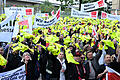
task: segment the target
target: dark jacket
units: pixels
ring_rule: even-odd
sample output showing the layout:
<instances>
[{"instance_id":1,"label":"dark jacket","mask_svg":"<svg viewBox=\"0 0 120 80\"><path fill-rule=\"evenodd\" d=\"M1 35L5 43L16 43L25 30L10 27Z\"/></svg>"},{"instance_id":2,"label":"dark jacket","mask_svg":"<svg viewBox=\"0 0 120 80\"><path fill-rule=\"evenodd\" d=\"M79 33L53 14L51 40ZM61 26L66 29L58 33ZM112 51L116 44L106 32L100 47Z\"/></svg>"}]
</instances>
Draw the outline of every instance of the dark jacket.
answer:
<instances>
[{"instance_id":1,"label":"dark jacket","mask_svg":"<svg viewBox=\"0 0 120 80\"><path fill-rule=\"evenodd\" d=\"M19 64L21 61L21 56L20 58L19 54L11 54L13 53L9 54L8 58L8 62L6 66L6 71L9 71L17 68L20 67Z\"/></svg>"},{"instance_id":2,"label":"dark jacket","mask_svg":"<svg viewBox=\"0 0 120 80\"><path fill-rule=\"evenodd\" d=\"M25 62L21 62L19 65L24 65L25 64L26 74L26 80L36 80L35 75L35 67L38 56L38 54L35 50L33 55L32 53L31 56L32 60L29 60L27 64L23 63Z\"/></svg>"},{"instance_id":3,"label":"dark jacket","mask_svg":"<svg viewBox=\"0 0 120 80\"><path fill-rule=\"evenodd\" d=\"M66 80L80 80L77 78L81 75L79 75L76 67L76 64L71 63L67 63L66 66L65 76ZM77 64L77 66L78 66L78 65Z\"/></svg>"},{"instance_id":4,"label":"dark jacket","mask_svg":"<svg viewBox=\"0 0 120 80\"><path fill-rule=\"evenodd\" d=\"M66 80L79 80L79 76L81 79L85 79L85 74L84 73L83 65L81 64L66 63L66 71L65 71L65 77L66 77ZM77 67L79 68L77 69ZM79 69L79 72L78 72ZM79 74L80 73L80 74Z\"/></svg>"},{"instance_id":5,"label":"dark jacket","mask_svg":"<svg viewBox=\"0 0 120 80\"><path fill-rule=\"evenodd\" d=\"M98 73L97 72L99 68L99 64L98 61L102 54L102 52L103 51L99 50L97 55L94 57L93 58L91 61L93 67L95 71L95 76L96 78ZM86 79L90 78L89 77L90 70L89 63L87 60L85 64L86 74Z\"/></svg>"},{"instance_id":6,"label":"dark jacket","mask_svg":"<svg viewBox=\"0 0 120 80\"><path fill-rule=\"evenodd\" d=\"M79 63L81 64L79 64L80 68L79 66L80 72L80 77L83 79L85 79L85 76L86 72L84 64Z\"/></svg>"},{"instance_id":7,"label":"dark jacket","mask_svg":"<svg viewBox=\"0 0 120 80\"><path fill-rule=\"evenodd\" d=\"M40 69L42 76L42 80L51 80L52 79L59 80L60 76L61 64L57 58L52 54L47 54L50 52L46 51L42 51L44 52L45 52L45 53L41 55L40 62L41 67L40 65L41 69L40 67L41 71ZM48 70L52 72L52 74L51 74L45 70ZM46 78L46 76L47 76L47 77Z\"/></svg>"}]
</instances>

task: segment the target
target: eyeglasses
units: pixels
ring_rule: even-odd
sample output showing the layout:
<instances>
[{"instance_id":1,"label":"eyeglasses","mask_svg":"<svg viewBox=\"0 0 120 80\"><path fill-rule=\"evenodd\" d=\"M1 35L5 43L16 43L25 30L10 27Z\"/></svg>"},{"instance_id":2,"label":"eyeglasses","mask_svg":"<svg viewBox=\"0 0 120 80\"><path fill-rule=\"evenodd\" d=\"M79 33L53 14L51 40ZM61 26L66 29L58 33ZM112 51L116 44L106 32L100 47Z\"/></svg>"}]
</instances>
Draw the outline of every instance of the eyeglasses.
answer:
<instances>
[{"instance_id":1,"label":"eyeglasses","mask_svg":"<svg viewBox=\"0 0 120 80\"><path fill-rule=\"evenodd\" d=\"M31 56L29 55L24 55L27 56Z\"/></svg>"},{"instance_id":2,"label":"eyeglasses","mask_svg":"<svg viewBox=\"0 0 120 80\"><path fill-rule=\"evenodd\" d=\"M85 59L85 57L81 57L81 59Z\"/></svg>"}]
</instances>

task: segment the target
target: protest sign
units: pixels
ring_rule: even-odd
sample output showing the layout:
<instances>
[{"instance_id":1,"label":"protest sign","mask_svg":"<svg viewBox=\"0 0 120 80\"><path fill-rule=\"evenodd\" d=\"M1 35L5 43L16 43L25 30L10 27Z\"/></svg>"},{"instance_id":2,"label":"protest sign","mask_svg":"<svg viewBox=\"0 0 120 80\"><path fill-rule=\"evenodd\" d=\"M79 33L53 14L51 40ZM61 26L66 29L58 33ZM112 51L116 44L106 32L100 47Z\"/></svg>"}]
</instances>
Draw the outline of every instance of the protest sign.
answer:
<instances>
[{"instance_id":1,"label":"protest sign","mask_svg":"<svg viewBox=\"0 0 120 80\"><path fill-rule=\"evenodd\" d=\"M71 16L73 17L86 18L90 18L97 19L98 15L98 11L89 12L85 12L79 11L73 8L71 10Z\"/></svg>"},{"instance_id":2,"label":"protest sign","mask_svg":"<svg viewBox=\"0 0 120 80\"><path fill-rule=\"evenodd\" d=\"M30 8L20 7L6 7L5 9L5 13L8 17L9 16L16 12L17 9L18 15L20 14L21 15L29 16L34 15L34 8Z\"/></svg>"},{"instance_id":3,"label":"protest sign","mask_svg":"<svg viewBox=\"0 0 120 80\"><path fill-rule=\"evenodd\" d=\"M106 18L110 20L116 20L120 21L120 16L119 15L115 15L109 14L105 12L102 11L101 15L101 19L106 19Z\"/></svg>"},{"instance_id":4,"label":"protest sign","mask_svg":"<svg viewBox=\"0 0 120 80\"><path fill-rule=\"evenodd\" d=\"M89 11L93 10L104 7L107 7L107 5L104 0L102 0L95 2L91 3L81 4L81 11Z\"/></svg>"},{"instance_id":5,"label":"protest sign","mask_svg":"<svg viewBox=\"0 0 120 80\"><path fill-rule=\"evenodd\" d=\"M26 80L26 74L25 69L25 65L22 66L16 69L9 71L1 73L0 74L0 80Z\"/></svg>"},{"instance_id":6,"label":"protest sign","mask_svg":"<svg viewBox=\"0 0 120 80\"><path fill-rule=\"evenodd\" d=\"M60 20L60 15L61 9L59 9L56 14L57 15L54 15L51 19L47 20L46 21L41 18L36 16L35 19L35 27L48 27L56 23L58 23L56 22Z\"/></svg>"},{"instance_id":7,"label":"protest sign","mask_svg":"<svg viewBox=\"0 0 120 80\"><path fill-rule=\"evenodd\" d=\"M21 20L23 21L18 22L18 25L21 27L19 29L25 32L32 34L32 17L26 17L28 18Z\"/></svg>"},{"instance_id":8,"label":"protest sign","mask_svg":"<svg viewBox=\"0 0 120 80\"><path fill-rule=\"evenodd\" d=\"M10 42L11 40L11 39L13 32L14 28L13 30L14 26L13 28L14 25L12 24L15 23L15 18L17 14L18 13L15 13L13 14L9 17L5 19L5 20L0 23L0 41L3 42Z\"/></svg>"}]
</instances>

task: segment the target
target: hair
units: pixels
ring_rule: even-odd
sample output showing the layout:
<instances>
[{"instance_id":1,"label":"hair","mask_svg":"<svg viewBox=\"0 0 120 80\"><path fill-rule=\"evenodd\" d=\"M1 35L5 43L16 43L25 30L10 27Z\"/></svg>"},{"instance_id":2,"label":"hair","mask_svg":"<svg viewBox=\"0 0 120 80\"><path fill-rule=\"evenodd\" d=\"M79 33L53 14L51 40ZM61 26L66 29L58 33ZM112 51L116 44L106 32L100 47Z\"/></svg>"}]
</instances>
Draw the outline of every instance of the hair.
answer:
<instances>
[{"instance_id":1,"label":"hair","mask_svg":"<svg viewBox=\"0 0 120 80\"><path fill-rule=\"evenodd\" d=\"M110 54L106 54L105 53L104 58L108 55L111 56Z\"/></svg>"},{"instance_id":2,"label":"hair","mask_svg":"<svg viewBox=\"0 0 120 80\"><path fill-rule=\"evenodd\" d=\"M89 44L86 44L83 48L83 52L87 51L87 49L89 46Z\"/></svg>"},{"instance_id":3,"label":"hair","mask_svg":"<svg viewBox=\"0 0 120 80\"><path fill-rule=\"evenodd\" d=\"M21 62L25 62L25 55L29 55L30 56L30 60L32 60L32 59L29 53L27 52L23 53L23 54Z\"/></svg>"},{"instance_id":4,"label":"hair","mask_svg":"<svg viewBox=\"0 0 120 80\"><path fill-rule=\"evenodd\" d=\"M92 52L92 50L88 50L87 52L86 50L86 55L91 52Z\"/></svg>"},{"instance_id":5,"label":"hair","mask_svg":"<svg viewBox=\"0 0 120 80\"><path fill-rule=\"evenodd\" d=\"M92 52L93 54L92 50L88 50L87 52L86 50L86 55L85 55L88 60L87 54L88 56L88 53Z\"/></svg>"}]
</instances>

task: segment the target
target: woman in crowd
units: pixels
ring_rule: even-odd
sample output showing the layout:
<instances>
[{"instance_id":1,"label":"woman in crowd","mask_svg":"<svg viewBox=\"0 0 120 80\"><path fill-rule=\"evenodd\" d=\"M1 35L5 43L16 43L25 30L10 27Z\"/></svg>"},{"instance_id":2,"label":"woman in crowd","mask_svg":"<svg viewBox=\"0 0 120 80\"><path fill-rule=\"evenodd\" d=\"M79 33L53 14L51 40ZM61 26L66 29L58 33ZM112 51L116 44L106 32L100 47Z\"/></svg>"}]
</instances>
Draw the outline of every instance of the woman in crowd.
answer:
<instances>
[{"instance_id":1,"label":"woman in crowd","mask_svg":"<svg viewBox=\"0 0 120 80\"><path fill-rule=\"evenodd\" d=\"M35 65L37 60L37 56L38 54L36 50L35 48L34 53L30 54L30 52L28 51L23 53L21 63L18 65L22 65L25 64L26 74L26 80L37 80L35 76Z\"/></svg>"},{"instance_id":2,"label":"woman in crowd","mask_svg":"<svg viewBox=\"0 0 120 80\"><path fill-rule=\"evenodd\" d=\"M66 66L64 56L64 52L60 52L58 56L57 57L57 58L60 62L62 66L61 70L60 71L60 80L65 80L65 74L64 73L66 69Z\"/></svg>"}]
</instances>

